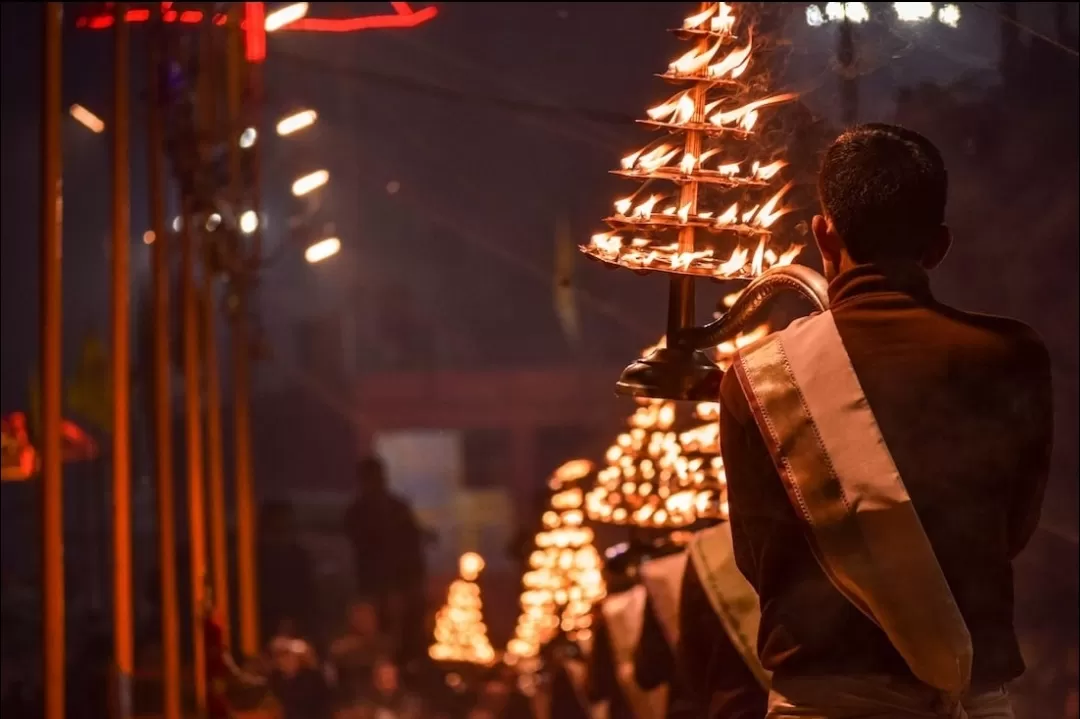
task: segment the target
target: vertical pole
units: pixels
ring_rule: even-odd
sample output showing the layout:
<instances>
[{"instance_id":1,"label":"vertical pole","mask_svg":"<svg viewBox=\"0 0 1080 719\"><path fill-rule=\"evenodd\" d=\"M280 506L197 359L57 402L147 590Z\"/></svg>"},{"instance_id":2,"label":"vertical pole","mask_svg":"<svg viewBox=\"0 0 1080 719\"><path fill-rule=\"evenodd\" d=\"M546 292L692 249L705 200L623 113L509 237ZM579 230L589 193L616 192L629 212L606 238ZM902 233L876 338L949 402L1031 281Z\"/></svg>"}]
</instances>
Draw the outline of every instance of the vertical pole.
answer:
<instances>
[{"instance_id":1,"label":"vertical pole","mask_svg":"<svg viewBox=\"0 0 1080 719\"><path fill-rule=\"evenodd\" d=\"M162 59L158 44L161 34L159 27L147 41L150 90L148 113L148 180L151 226L155 238L152 247L153 327L153 394L158 526L161 598L162 688L163 719L181 719L181 682L178 593L176 567L175 513L174 509L170 339L168 234L166 228L163 178L165 165L163 99L159 83Z\"/></svg>"},{"instance_id":2,"label":"vertical pole","mask_svg":"<svg viewBox=\"0 0 1080 719\"><path fill-rule=\"evenodd\" d=\"M248 305L251 283L248 275L250 268L257 265L260 255L261 214L253 243L252 256L243 258L241 275L237 279L237 306L234 314L232 348L233 358L235 456L236 468L237 555L240 627L240 645L243 655L250 657L258 655L260 649L256 563L256 523L252 474L250 419L250 342L248 320ZM261 65L253 61L248 67L248 124L261 133ZM260 152L265 139L261 135L252 149L253 185L248 192L237 195L237 202L249 202L249 207L257 212L261 209L259 194ZM236 39L230 49L229 60L236 68L230 75L233 85L230 89L230 98L240 98L240 78L239 21L229 25ZM261 3L245 3L246 20L249 24L262 21ZM237 142L231 142L231 148L237 148Z\"/></svg>"},{"instance_id":3,"label":"vertical pole","mask_svg":"<svg viewBox=\"0 0 1080 719\"><path fill-rule=\"evenodd\" d=\"M213 269L209 252L204 252L204 276L202 286L201 310L206 394L206 436L211 548L211 571L214 607L221 620L226 643L230 635L228 564L228 543L223 466L223 444L221 414L220 382L214 314L217 308ZM216 91L222 86L214 73L199 71L200 93L203 114L199 136L216 143L221 137L221 123L219 117ZM202 57L200 68L220 67L216 50L220 47L215 36L208 33L202 37ZM225 141L230 143L229 133L225 133Z\"/></svg>"},{"instance_id":4,"label":"vertical pole","mask_svg":"<svg viewBox=\"0 0 1080 719\"><path fill-rule=\"evenodd\" d=\"M695 317L695 289L693 277L684 275L672 275L670 282L666 340L669 347L675 344L679 331L694 325ZM696 214L698 198L698 186L696 182L687 182L682 185L679 202L680 208L688 206L690 217ZM697 158L701 156L702 132L694 130L686 131L684 154ZM695 105L693 122L704 122L705 86L701 83L696 83L691 95ZM680 229L678 237L679 252L693 252L695 248L695 230L691 225ZM700 51L706 50L710 41L704 38L698 45ZM709 3L701 3L701 10L707 10Z\"/></svg>"},{"instance_id":5,"label":"vertical pole","mask_svg":"<svg viewBox=\"0 0 1080 719\"><path fill-rule=\"evenodd\" d=\"M214 315L216 310L216 299L209 266L204 275L202 299L204 355L206 378L206 415L207 459L211 532L212 570L214 607L220 616L227 643L230 631L226 506L223 470L223 459L220 384Z\"/></svg>"},{"instance_id":6,"label":"vertical pole","mask_svg":"<svg viewBox=\"0 0 1080 719\"><path fill-rule=\"evenodd\" d=\"M40 439L42 510L42 623L44 719L65 719L65 600L63 544L64 539L61 443L61 400L62 300L61 289L62 245L62 166L60 120L62 57L62 3L50 2L44 7L42 125L42 200L40 260L40 363L42 435Z\"/></svg>"},{"instance_id":7,"label":"vertical pole","mask_svg":"<svg viewBox=\"0 0 1080 719\"><path fill-rule=\"evenodd\" d=\"M132 582L130 444L130 218L129 113L129 31L125 19L126 3L117 3L115 7L113 72L114 89L112 149L112 316L111 378L112 382L113 454L112 490L113 502L113 622L117 717L127 719L131 713L131 678L134 656Z\"/></svg>"},{"instance_id":8,"label":"vertical pole","mask_svg":"<svg viewBox=\"0 0 1080 719\"><path fill-rule=\"evenodd\" d=\"M203 458L200 397L198 294L195 272L195 238L191 228L195 221L192 197L186 195L183 199L182 227L181 286L183 348L183 361L185 381L185 430L187 450L189 532L193 646L193 665L196 711L197 717L205 714L207 691L205 645L202 620L205 601L205 532L203 474Z\"/></svg>"}]
</instances>

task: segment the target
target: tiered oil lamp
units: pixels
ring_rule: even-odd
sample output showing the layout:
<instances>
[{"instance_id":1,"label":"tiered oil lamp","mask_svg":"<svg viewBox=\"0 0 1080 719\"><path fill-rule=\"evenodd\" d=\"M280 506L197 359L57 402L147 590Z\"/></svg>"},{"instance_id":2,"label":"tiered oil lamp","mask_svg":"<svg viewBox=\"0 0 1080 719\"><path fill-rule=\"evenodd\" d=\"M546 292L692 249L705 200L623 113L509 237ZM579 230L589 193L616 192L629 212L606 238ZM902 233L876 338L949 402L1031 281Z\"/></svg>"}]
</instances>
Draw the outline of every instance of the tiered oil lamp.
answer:
<instances>
[{"instance_id":1,"label":"tiered oil lamp","mask_svg":"<svg viewBox=\"0 0 1080 719\"><path fill-rule=\"evenodd\" d=\"M549 507L542 517L543 528L536 535L534 549L529 558L529 570L524 574L520 614L513 639L508 643L507 656L523 659L535 658L542 647L561 633L573 641L587 641L590 635L592 606L605 595L600 556L593 543L593 531L585 525L583 481L593 472L593 464L587 460L579 459L565 463L549 479L549 488L552 492Z\"/></svg>"},{"instance_id":2,"label":"tiered oil lamp","mask_svg":"<svg viewBox=\"0 0 1080 719\"><path fill-rule=\"evenodd\" d=\"M594 485L586 495L585 506L589 519L606 523L653 528L684 528L702 519L714 520L727 519L726 479L719 449L719 405L715 402L699 402L691 409L675 401L637 398L638 406L629 419L627 430L619 435L605 454L606 466L598 471ZM723 369L737 349L765 336L768 327L762 325L754 330L712 349L710 359Z\"/></svg>"},{"instance_id":3,"label":"tiered oil lamp","mask_svg":"<svg viewBox=\"0 0 1080 719\"><path fill-rule=\"evenodd\" d=\"M806 267L791 266L802 247L777 240L772 231L775 222L787 213L782 201L792 185L782 179L785 162L775 156L758 156L752 142L761 112L797 97L790 93L754 97L752 87L743 80L753 59L754 44L750 24L737 15L730 2L706 3L675 32L694 47L672 62L660 77L680 87L668 100L648 110L644 123L666 134L623 158L616 174L643 182L634 194L616 201L613 214L605 220L611 230L593 236L581 250L590 257L610 265L645 273L659 272L671 275L666 341L625 369L617 385L617 392L633 396L677 400L716 400L721 370L703 351L748 330L762 304L778 291L794 290L820 308L825 305L825 281ZM734 305L712 324L696 328L694 280L701 277L722 281L751 281ZM651 189L661 183L673 186L671 190Z\"/></svg>"},{"instance_id":4,"label":"tiered oil lamp","mask_svg":"<svg viewBox=\"0 0 1080 719\"><path fill-rule=\"evenodd\" d=\"M438 612L435 620L434 643L429 649L429 655L434 661L490 666L495 660L495 654L487 636L487 629L483 619L480 591L476 581L484 566L484 561L480 555L471 552L463 555L459 561L459 577L450 586L446 603Z\"/></svg>"}]
</instances>

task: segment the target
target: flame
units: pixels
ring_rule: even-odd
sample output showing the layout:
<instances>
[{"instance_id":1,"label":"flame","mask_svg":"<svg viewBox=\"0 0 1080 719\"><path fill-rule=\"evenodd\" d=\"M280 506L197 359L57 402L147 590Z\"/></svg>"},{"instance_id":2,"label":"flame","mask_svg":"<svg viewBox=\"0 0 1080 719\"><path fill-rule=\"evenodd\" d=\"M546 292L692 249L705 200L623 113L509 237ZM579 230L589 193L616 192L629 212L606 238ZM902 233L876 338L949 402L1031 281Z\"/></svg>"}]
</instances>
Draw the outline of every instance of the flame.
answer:
<instances>
[{"instance_id":1,"label":"flame","mask_svg":"<svg viewBox=\"0 0 1080 719\"><path fill-rule=\"evenodd\" d=\"M678 125L688 122L694 117L696 107L690 91L684 91L649 109L646 112L649 118L657 122L666 122Z\"/></svg>"},{"instance_id":2,"label":"flame","mask_svg":"<svg viewBox=\"0 0 1080 719\"><path fill-rule=\"evenodd\" d=\"M757 179L766 181L772 178L782 169L788 164L783 161L776 161L762 167L759 162L755 161L752 167L751 175Z\"/></svg>"},{"instance_id":3,"label":"flame","mask_svg":"<svg viewBox=\"0 0 1080 719\"><path fill-rule=\"evenodd\" d=\"M621 166L624 170L629 170L633 168L642 152L642 149L635 152L622 158L620 162Z\"/></svg>"},{"instance_id":4,"label":"flame","mask_svg":"<svg viewBox=\"0 0 1080 719\"><path fill-rule=\"evenodd\" d=\"M736 247L733 251L729 259L720 265L719 272L722 276L730 276L735 275L745 267L749 254L748 250L741 247Z\"/></svg>"},{"instance_id":5,"label":"flame","mask_svg":"<svg viewBox=\"0 0 1080 719\"><path fill-rule=\"evenodd\" d=\"M684 30L694 30L698 29L702 26L717 12L719 4L711 4L703 10L691 16L684 19L683 26Z\"/></svg>"},{"instance_id":6,"label":"flame","mask_svg":"<svg viewBox=\"0 0 1080 719\"><path fill-rule=\"evenodd\" d=\"M728 75L732 80L742 75L748 69L753 46L752 36L745 47L735 49L720 61L708 67L707 73L710 78L721 79Z\"/></svg>"},{"instance_id":7,"label":"flame","mask_svg":"<svg viewBox=\"0 0 1080 719\"><path fill-rule=\"evenodd\" d=\"M765 242L763 237L759 242L759 243L751 261L751 274L756 275L760 274L763 270Z\"/></svg>"},{"instance_id":8,"label":"flame","mask_svg":"<svg viewBox=\"0 0 1080 719\"><path fill-rule=\"evenodd\" d=\"M777 205L785 194L793 187L793 182L788 182L762 206L754 221L757 225L763 228L768 228L780 217L790 211L786 208L776 209Z\"/></svg>"},{"instance_id":9,"label":"flame","mask_svg":"<svg viewBox=\"0 0 1080 719\"><path fill-rule=\"evenodd\" d=\"M651 217L655 204L661 199L659 195L653 195L633 209L632 216L647 219Z\"/></svg>"},{"instance_id":10,"label":"flame","mask_svg":"<svg viewBox=\"0 0 1080 719\"><path fill-rule=\"evenodd\" d=\"M793 100L798 96L794 93L783 93L754 101L733 110L718 112L707 118L712 124L723 127L730 126L738 123L745 131L750 131L756 123L759 109L769 106L779 104Z\"/></svg>"},{"instance_id":11,"label":"flame","mask_svg":"<svg viewBox=\"0 0 1080 719\"><path fill-rule=\"evenodd\" d=\"M680 148L673 148L669 145L664 144L642 155L638 160L638 167L647 172L652 172L659 168L664 166L680 152Z\"/></svg>"},{"instance_id":12,"label":"flame","mask_svg":"<svg viewBox=\"0 0 1080 719\"><path fill-rule=\"evenodd\" d=\"M680 170L685 174L691 174L695 166L698 162L698 158L688 152L686 152L680 162Z\"/></svg>"},{"instance_id":13,"label":"flame","mask_svg":"<svg viewBox=\"0 0 1080 719\"><path fill-rule=\"evenodd\" d=\"M710 63L723 43L723 39L719 39L708 49L694 48L669 64L669 71L676 75L694 75Z\"/></svg>"},{"instance_id":14,"label":"flame","mask_svg":"<svg viewBox=\"0 0 1080 719\"><path fill-rule=\"evenodd\" d=\"M713 17L710 23L710 29L716 33L731 34L735 20L731 6L727 3L721 2L717 4L718 8L717 16Z\"/></svg>"}]
</instances>

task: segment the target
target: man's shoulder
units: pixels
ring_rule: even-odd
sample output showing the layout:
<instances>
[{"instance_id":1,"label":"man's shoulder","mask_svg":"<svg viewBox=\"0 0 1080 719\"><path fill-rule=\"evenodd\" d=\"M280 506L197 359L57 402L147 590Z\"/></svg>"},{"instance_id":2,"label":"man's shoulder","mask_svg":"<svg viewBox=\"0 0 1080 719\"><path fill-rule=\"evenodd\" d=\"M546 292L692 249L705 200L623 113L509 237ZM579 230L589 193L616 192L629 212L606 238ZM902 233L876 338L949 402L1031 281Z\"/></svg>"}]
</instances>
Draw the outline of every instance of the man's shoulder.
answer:
<instances>
[{"instance_id":1,"label":"man's shoulder","mask_svg":"<svg viewBox=\"0 0 1080 719\"><path fill-rule=\"evenodd\" d=\"M722 377L720 389L720 402L723 413L734 416L740 423L750 418L750 410L749 403L744 392L736 370L736 364L744 357L756 351L765 345L819 317L821 313L815 313L807 317L800 317L787 326L769 333L746 346L739 349L731 358L731 364Z\"/></svg>"},{"instance_id":2,"label":"man's shoulder","mask_svg":"<svg viewBox=\"0 0 1080 719\"><path fill-rule=\"evenodd\" d=\"M1021 321L1008 317L964 311L941 305L939 311L947 318L968 330L971 350L1009 369L1030 372L1049 368L1050 356L1044 341L1035 329Z\"/></svg>"}]
</instances>

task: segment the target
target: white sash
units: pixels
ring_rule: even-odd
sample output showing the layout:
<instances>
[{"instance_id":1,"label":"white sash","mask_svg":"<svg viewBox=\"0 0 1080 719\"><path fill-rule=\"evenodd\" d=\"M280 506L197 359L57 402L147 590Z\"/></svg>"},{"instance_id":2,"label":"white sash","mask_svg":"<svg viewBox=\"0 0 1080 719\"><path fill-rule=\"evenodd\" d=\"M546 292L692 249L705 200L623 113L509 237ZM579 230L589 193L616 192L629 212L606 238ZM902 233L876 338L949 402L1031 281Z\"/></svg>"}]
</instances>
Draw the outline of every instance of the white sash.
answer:
<instances>
[{"instance_id":1,"label":"white sash","mask_svg":"<svg viewBox=\"0 0 1080 719\"><path fill-rule=\"evenodd\" d=\"M652 608L667 642L674 652L678 647L680 626L679 613L683 576L687 566L687 552L681 551L676 553L643 562L640 569L642 582L652 603Z\"/></svg>"},{"instance_id":2,"label":"white sash","mask_svg":"<svg viewBox=\"0 0 1080 719\"><path fill-rule=\"evenodd\" d=\"M970 635L848 357L830 311L797 321L739 355L734 367L759 428L793 504L807 524L817 560L835 587L883 630L917 677L957 702L970 682L972 651Z\"/></svg>"}]
</instances>

